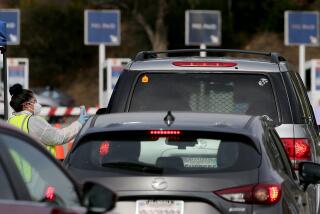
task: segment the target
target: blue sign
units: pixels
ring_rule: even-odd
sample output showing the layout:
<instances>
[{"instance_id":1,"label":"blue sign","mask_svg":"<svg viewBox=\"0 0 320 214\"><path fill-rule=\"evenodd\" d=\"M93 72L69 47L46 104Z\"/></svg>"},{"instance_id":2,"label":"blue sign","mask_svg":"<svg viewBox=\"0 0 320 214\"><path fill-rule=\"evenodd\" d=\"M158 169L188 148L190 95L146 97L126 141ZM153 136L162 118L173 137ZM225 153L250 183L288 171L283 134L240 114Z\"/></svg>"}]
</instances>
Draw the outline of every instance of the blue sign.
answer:
<instances>
[{"instance_id":1,"label":"blue sign","mask_svg":"<svg viewBox=\"0 0 320 214\"><path fill-rule=\"evenodd\" d=\"M212 46L219 46L221 43L221 16L220 11L200 10L187 10L185 16L185 45L199 45L204 44Z\"/></svg>"},{"instance_id":2,"label":"blue sign","mask_svg":"<svg viewBox=\"0 0 320 214\"><path fill-rule=\"evenodd\" d=\"M319 39L319 14L318 12L306 11L286 11L285 14L285 44L288 45L318 45Z\"/></svg>"},{"instance_id":3,"label":"blue sign","mask_svg":"<svg viewBox=\"0 0 320 214\"><path fill-rule=\"evenodd\" d=\"M85 45L96 45L103 44L111 46L115 46L120 45L120 11L116 10L85 10Z\"/></svg>"},{"instance_id":4,"label":"blue sign","mask_svg":"<svg viewBox=\"0 0 320 214\"><path fill-rule=\"evenodd\" d=\"M20 42L20 10L16 9L3 9L1 10L0 11L0 20L6 22L6 34L7 44L10 45L18 45Z\"/></svg>"},{"instance_id":5,"label":"blue sign","mask_svg":"<svg viewBox=\"0 0 320 214\"><path fill-rule=\"evenodd\" d=\"M6 23L2 21L0 21L0 46L5 46L6 44Z\"/></svg>"}]
</instances>

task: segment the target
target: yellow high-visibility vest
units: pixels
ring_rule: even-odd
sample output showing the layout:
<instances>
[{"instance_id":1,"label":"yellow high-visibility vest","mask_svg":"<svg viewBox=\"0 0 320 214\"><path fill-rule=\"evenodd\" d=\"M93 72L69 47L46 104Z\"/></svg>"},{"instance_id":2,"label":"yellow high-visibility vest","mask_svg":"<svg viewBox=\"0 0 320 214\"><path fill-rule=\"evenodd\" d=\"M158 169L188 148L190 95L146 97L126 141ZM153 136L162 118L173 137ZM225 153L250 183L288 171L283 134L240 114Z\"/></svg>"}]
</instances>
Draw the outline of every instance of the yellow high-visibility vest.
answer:
<instances>
[{"instance_id":1,"label":"yellow high-visibility vest","mask_svg":"<svg viewBox=\"0 0 320 214\"><path fill-rule=\"evenodd\" d=\"M20 115L16 115L10 118L9 117L8 123L16 127L24 132L28 134L29 133L28 124L29 120L32 115L30 114L18 114ZM55 157L56 157L56 151L55 146L52 146L46 145L47 150Z\"/></svg>"},{"instance_id":2,"label":"yellow high-visibility vest","mask_svg":"<svg viewBox=\"0 0 320 214\"><path fill-rule=\"evenodd\" d=\"M30 183L32 180L32 168L29 162L28 162L23 158L14 150L10 149L10 153L21 175L25 182ZM28 133L28 120L31 116L32 115L23 114L22 115L18 115L10 118L8 121L8 123L27 133Z\"/></svg>"}]
</instances>

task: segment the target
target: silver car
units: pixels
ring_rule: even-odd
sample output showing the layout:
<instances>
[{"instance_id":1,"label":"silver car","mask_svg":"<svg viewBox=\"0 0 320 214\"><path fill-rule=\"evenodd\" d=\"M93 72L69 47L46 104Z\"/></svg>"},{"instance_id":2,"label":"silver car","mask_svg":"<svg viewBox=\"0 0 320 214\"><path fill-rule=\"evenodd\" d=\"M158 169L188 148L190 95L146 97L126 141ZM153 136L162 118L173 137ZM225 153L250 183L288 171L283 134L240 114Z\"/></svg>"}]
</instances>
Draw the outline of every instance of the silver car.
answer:
<instances>
[{"instance_id":1,"label":"silver car","mask_svg":"<svg viewBox=\"0 0 320 214\"><path fill-rule=\"evenodd\" d=\"M101 109L99 113L135 112L156 111L180 111L241 114L252 115L262 115L274 123L277 131L295 168L297 168L299 162L304 161L318 162L319 151L319 136L317 123L304 86L298 74L291 68L286 60L277 53L235 50L207 49L207 53L234 53L245 56L252 56L256 58L222 57L207 57L189 56L193 53L198 54L200 50L174 50L163 52L140 52L133 61L129 64L120 77L114 91L107 109ZM319 188L310 185L309 193L314 195L319 207ZM160 54L167 54L171 57L160 57Z\"/></svg>"}]
</instances>

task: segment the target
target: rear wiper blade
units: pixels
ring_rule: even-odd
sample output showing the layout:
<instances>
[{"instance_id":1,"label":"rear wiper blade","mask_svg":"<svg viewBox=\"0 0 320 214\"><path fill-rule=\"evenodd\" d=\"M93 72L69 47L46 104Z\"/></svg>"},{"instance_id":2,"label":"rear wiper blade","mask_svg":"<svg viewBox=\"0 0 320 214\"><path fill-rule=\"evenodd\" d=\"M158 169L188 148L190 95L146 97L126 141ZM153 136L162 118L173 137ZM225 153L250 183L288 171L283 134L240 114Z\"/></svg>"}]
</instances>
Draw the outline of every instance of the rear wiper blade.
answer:
<instances>
[{"instance_id":1,"label":"rear wiper blade","mask_svg":"<svg viewBox=\"0 0 320 214\"><path fill-rule=\"evenodd\" d=\"M107 163L102 163L102 166L105 167L116 168L130 170L135 171L139 171L143 172L150 173L162 174L163 170L163 168L158 167L151 164L149 164L138 162L105 162Z\"/></svg>"}]
</instances>

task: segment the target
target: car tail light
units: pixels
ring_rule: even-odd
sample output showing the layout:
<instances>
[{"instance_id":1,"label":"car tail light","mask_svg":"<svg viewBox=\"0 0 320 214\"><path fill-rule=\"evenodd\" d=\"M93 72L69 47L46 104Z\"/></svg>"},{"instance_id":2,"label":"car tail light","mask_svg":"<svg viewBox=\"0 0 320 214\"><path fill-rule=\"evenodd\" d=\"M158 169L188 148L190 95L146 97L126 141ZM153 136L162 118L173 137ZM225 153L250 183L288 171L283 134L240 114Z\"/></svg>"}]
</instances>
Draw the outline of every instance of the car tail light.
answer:
<instances>
[{"instance_id":1,"label":"car tail light","mask_svg":"<svg viewBox=\"0 0 320 214\"><path fill-rule=\"evenodd\" d=\"M100 156L105 156L109 153L109 149L110 145L108 141L105 141L101 143L100 146L99 150Z\"/></svg>"},{"instance_id":2,"label":"car tail light","mask_svg":"<svg viewBox=\"0 0 320 214\"><path fill-rule=\"evenodd\" d=\"M45 193L45 198L49 201L54 201L55 199L55 188L51 186L48 186Z\"/></svg>"},{"instance_id":3,"label":"car tail light","mask_svg":"<svg viewBox=\"0 0 320 214\"><path fill-rule=\"evenodd\" d=\"M216 191L214 193L226 200L233 202L249 204L258 204L271 205L276 203L280 200L281 196L281 189L280 185L276 184L253 184L255 185L250 185L231 188L222 190Z\"/></svg>"},{"instance_id":4,"label":"car tail light","mask_svg":"<svg viewBox=\"0 0 320 214\"><path fill-rule=\"evenodd\" d=\"M151 130L149 133L152 135L180 135L181 133L181 131L179 130Z\"/></svg>"},{"instance_id":5,"label":"car tail light","mask_svg":"<svg viewBox=\"0 0 320 214\"><path fill-rule=\"evenodd\" d=\"M173 65L183 67L233 67L237 65L237 63L231 62L203 62L197 61L197 62L179 61L175 61L177 62L172 62Z\"/></svg>"},{"instance_id":6,"label":"car tail light","mask_svg":"<svg viewBox=\"0 0 320 214\"><path fill-rule=\"evenodd\" d=\"M294 163L294 168L297 169L297 162L300 161L307 161L311 160L311 154L310 143L308 139L300 138L282 138L281 140L291 161L295 162Z\"/></svg>"}]
</instances>

